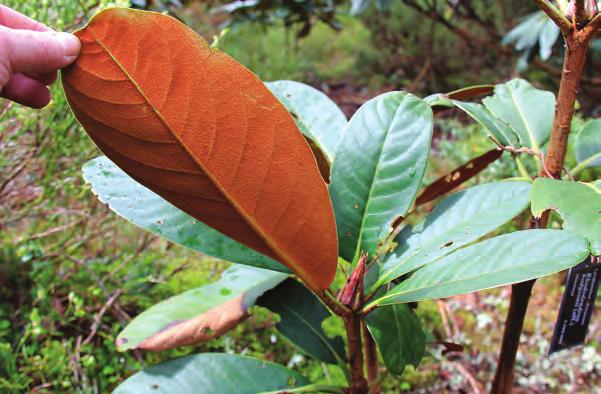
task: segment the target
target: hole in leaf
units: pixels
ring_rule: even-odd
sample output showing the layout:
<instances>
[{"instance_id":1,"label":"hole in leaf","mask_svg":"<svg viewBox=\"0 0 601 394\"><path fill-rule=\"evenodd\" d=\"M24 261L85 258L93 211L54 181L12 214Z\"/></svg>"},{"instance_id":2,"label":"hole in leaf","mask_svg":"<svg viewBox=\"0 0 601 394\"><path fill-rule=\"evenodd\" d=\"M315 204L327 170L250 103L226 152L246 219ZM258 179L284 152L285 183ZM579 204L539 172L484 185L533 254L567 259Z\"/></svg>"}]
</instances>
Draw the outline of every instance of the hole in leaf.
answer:
<instances>
[{"instance_id":1,"label":"hole in leaf","mask_svg":"<svg viewBox=\"0 0 601 394\"><path fill-rule=\"evenodd\" d=\"M220 294L224 296L226 296L230 294L231 294L231 290L226 288L221 288L220 290Z\"/></svg>"},{"instance_id":2,"label":"hole in leaf","mask_svg":"<svg viewBox=\"0 0 601 394\"><path fill-rule=\"evenodd\" d=\"M449 247L453 245L453 241L450 241L446 243L442 246L441 245L441 249Z\"/></svg>"},{"instance_id":3,"label":"hole in leaf","mask_svg":"<svg viewBox=\"0 0 601 394\"><path fill-rule=\"evenodd\" d=\"M287 383L288 383L289 387L295 387L296 383L296 381L295 377L291 376L290 376Z\"/></svg>"},{"instance_id":4,"label":"hole in leaf","mask_svg":"<svg viewBox=\"0 0 601 394\"><path fill-rule=\"evenodd\" d=\"M203 327L200 331L202 335L210 336L213 335L214 331L211 327Z\"/></svg>"}]
</instances>

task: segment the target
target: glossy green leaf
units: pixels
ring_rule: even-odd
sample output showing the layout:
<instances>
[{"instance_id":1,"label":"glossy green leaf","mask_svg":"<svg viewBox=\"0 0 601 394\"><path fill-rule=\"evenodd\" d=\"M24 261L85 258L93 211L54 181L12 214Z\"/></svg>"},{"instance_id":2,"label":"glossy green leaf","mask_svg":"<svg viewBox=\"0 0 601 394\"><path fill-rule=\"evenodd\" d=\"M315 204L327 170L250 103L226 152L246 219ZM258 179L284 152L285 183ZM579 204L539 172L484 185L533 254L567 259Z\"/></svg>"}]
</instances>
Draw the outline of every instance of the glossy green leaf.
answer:
<instances>
[{"instance_id":1,"label":"glossy green leaf","mask_svg":"<svg viewBox=\"0 0 601 394\"><path fill-rule=\"evenodd\" d=\"M497 118L508 124L518 136L522 146L526 146L538 150L549 138L552 127L555 105L555 97L553 93L537 89L525 80L514 79L506 83L496 86L494 95L483 99L484 106Z\"/></svg>"},{"instance_id":2,"label":"glossy green leaf","mask_svg":"<svg viewBox=\"0 0 601 394\"><path fill-rule=\"evenodd\" d=\"M283 81L267 82L266 85L270 90L291 113L302 133L316 143L326 155L330 162L333 162L337 147L346 128L347 120L344 114L336 104L322 92L308 85L293 81L281 80Z\"/></svg>"},{"instance_id":3,"label":"glossy green leaf","mask_svg":"<svg viewBox=\"0 0 601 394\"><path fill-rule=\"evenodd\" d=\"M408 226L404 228L394 240L399 246L384 259L381 270L382 274L377 284L383 284L430 263L484 236L507 222L525 210L530 202L530 183L507 181L475 186L453 194L443 199L427 217L414 227Z\"/></svg>"},{"instance_id":4,"label":"glossy green leaf","mask_svg":"<svg viewBox=\"0 0 601 394\"><path fill-rule=\"evenodd\" d=\"M553 47L557 41L560 36L560 30L557 26L551 19L546 17L546 23L542 28L540 32L539 41L539 53L542 60L548 60L551 56Z\"/></svg>"},{"instance_id":5,"label":"glossy green leaf","mask_svg":"<svg viewBox=\"0 0 601 394\"><path fill-rule=\"evenodd\" d=\"M259 253L211 228L188 215L145 187L136 182L107 158L103 156L87 162L83 168L84 178L92 187L93 192L117 214L136 225L155 234L160 235L172 241L202 253L236 263L270 269L282 272L290 272L286 267L272 259Z\"/></svg>"},{"instance_id":6,"label":"glossy green leaf","mask_svg":"<svg viewBox=\"0 0 601 394\"><path fill-rule=\"evenodd\" d=\"M601 255L601 190L592 184L578 182L564 181L545 178L539 178L533 183L532 194L532 214L539 218L545 210L550 209L556 210L561 216L564 221L563 228L580 234L589 240L591 244L591 250L594 255Z\"/></svg>"},{"instance_id":7,"label":"glossy green leaf","mask_svg":"<svg viewBox=\"0 0 601 394\"><path fill-rule=\"evenodd\" d=\"M368 328L375 340L387 368L392 374L401 374L407 365L412 365L417 368L425 352L425 347L426 337L419 319L407 304L398 304L396 305L388 305L379 307L366 316L366 321Z\"/></svg>"},{"instance_id":8,"label":"glossy green leaf","mask_svg":"<svg viewBox=\"0 0 601 394\"><path fill-rule=\"evenodd\" d=\"M286 279L288 275L268 270L242 266L233 266L223 272L221 278L217 281L172 297L153 306L134 318L118 336L117 345L119 350L141 348L147 350L163 350L210 340L228 331L248 316L248 310L255 302L258 297L268 290L273 288Z\"/></svg>"},{"instance_id":9,"label":"glossy green leaf","mask_svg":"<svg viewBox=\"0 0 601 394\"><path fill-rule=\"evenodd\" d=\"M433 115L430 106L424 101L411 94L403 92L389 92L366 102L351 119L336 154L336 160L333 164L330 191L336 218L339 241L339 254L348 261L354 260L361 250L374 254L380 242L391 232L391 224L397 217L405 215L411 206L421 183L428 159L432 135Z\"/></svg>"},{"instance_id":10,"label":"glossy green leaf","mask_svg":"<svg viewBox=\"0 0 601 394\"><path fill-rule=\"evenodd\" d=\"M524 20L511 30L503 39L503 44L513 44L518 51L524 51L529 55L538 43L539 49L539 54L542 60L547 60L551 55L553 46L559 37L560 33L559 29L552 20L548 18L544 12L539 11L525 17Z\"/></svg>"},{"instance_id":11,"label":"glossy green leaf","mask_svg":"<svg viewBox=\"0 0 601 394\"><path fill-rule=\"evenodd\" d=\"M281 320L276 327L281 333L300 349L316 359L329 363L341 363L345 358L344 344L341 337L329 338L323 330L321 325L325 319L331 316L328 310L314 294L296 280L288 279L265 294L258 300L257 304L266 308L279 315Z\"/></svg>"},{"instance_id":12,"label":"glossy green leaf","mask_svg":"<svg viewBox=\"0 0 601 394\"><path fill-rule=\"evenodd\" d=\"M501 120L496 118L488 109L481 104L457 101L453 101L454 104L482 126L500 143L505 146L515 146L519 145L517 135L508 124Z\"/></svg>"},{"instance_id":13,"label":"glossy green leaf","mask_svg":"<svg viewBox=\"0 0 601 394\"><path fill-rule=\"evenodd\" d=\"M215 353L206 353L183 357L149 367L127 379L112 393L117 394L234 394L255 394L270 391L285 390L310 384L308 380L299 374L280 365L248 357L229 354Z\"/></svg>"},{"instance_id":14,"label":"glossy green leaf","mask_svg":"<svg viewBox=\"0 0 601 394\"><path fill-rule=\"evenodd\" d=\"M576 156L579 166L588 167L601 166L601 119L595 119L586 123L580 132L576 135L575 144L575 150Z\"/></svg>"},{"instance_id":15,"label":"glossy green leaf","mask_svg":"<svg viewBox=\"0 0 601 394\"><path fill-rule=\"evenodd\" d=\"M520 231L491 238L456 251L418 270L409 278L372 303L382 305L411 302L448 297L494 287L516 283L552 274L574 266L584 260L590 253L587 240L578 234L568 231L544 229Z\"/></svg>"}]
</instances>

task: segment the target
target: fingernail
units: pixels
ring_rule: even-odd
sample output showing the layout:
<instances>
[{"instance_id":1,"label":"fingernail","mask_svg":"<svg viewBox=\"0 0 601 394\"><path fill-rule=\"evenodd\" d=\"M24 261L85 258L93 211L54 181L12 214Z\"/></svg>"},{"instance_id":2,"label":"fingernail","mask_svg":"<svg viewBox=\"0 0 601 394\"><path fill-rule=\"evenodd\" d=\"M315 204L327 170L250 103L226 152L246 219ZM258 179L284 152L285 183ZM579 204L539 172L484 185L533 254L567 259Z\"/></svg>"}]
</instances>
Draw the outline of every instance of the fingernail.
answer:
<instances>
[{"instance_id":1,"label":"fingernail","mask_svg":"<svg viewBox=\"0 0 601 394\"><path fill-rule=\"evenodd\" d=\"M65 66L70 64L74 62L77 58L77 56L64 56L64 58Z\"/></svg>"},{"instance_id":2,"label":"fingernail","mask_svg":"<svg viewBox=\"0 0 601 394\"><path fill-rule=\"evenodd\" d=\"M70 61L72 61L76 58L79 53L81 48L81 44L78 38L72 34L63 32L59 32L61 33L57 33L57 38L61 43L63 47L65 60L68 60L70 58L74 58Z\"/></svg>"}]
</instances>

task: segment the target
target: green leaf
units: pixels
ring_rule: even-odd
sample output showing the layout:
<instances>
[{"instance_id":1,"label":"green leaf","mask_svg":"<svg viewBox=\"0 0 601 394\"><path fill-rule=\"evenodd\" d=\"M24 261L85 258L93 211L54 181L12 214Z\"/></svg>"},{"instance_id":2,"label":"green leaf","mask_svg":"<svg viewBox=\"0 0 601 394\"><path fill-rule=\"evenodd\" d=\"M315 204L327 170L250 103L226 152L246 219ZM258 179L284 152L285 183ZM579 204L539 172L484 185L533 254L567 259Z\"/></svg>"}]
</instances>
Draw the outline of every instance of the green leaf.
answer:
<instances>
[{"instance_id":1,"label":"green leaf","mask_svg":"<svg viewBox=\"0 0 601 394\"><path fill-rule=\"evenodd\" d=\"M391 373L401 375L407 364L410 364L417 368L425 352L425 347L426 337L419 319L408 305L402 304L378 307L366 316L366 322L369 330L373 336L387 368Z\"/></svg>"},{"instance_id":2,"label":"green leaf","mask_svg":"<svg viewBox=\"0 0 601 394\"><path fill-rule=\"evenodd\" d=\"M299 374L280 365L252 358L229 354L211 353L205 353L190 356L182 357L149 367L127 379L112 393L117 394L211 394L215 393L224 394L254 394L264 392L291 389L309 384L308 380Z\"/></svg>"},{"instance_id":3,"label":"green leaf","mask_svg":"<svg viewBox=\"0 0 601 394\"><path fill-rule=\"evenodd\" d=\"M345 348L341 337L329 338L322 328L323 321L331 315L328 310L314 294L296 280L288 279L275 288L269 291L258 300L257 305L262 306L279 315L281 320L276 327L281 333L300 349L316 359L329 363L342 363L345 358Z\"/></svg>"},{"instance_id":4,"label":"green leaf","mask_svg":"<svg viewBox=\"0 0 601 394\"><path fill-rule=\"evenodd\" d=\"M412 271L424 265L430 264L443 256L480 238L504 224L525 210L530 202L529 194L530 190L530 183L507 181L475 186L453 194L443 199L427 217L414 227L408 226L404 228L394 240L398 245L395 250L386 257L382 264L382 274L376 285L381 285Z\"/></svg>"},{"instance_id":5,"label":"green leaf","mask_svg":"<svg viewBox=\"0 0 601 394\"><path fill-rule=\"evenodd\" d=\"M253 250L198 221L172 205L150 190L136 182L107 158L102 156L85 163L83 170L84 178L92 187L93 192L117 214L134 224L148 231L161 236L169 240L208 255L236 263L274 270L289 273L288 269L276 261Z\"/></svg>"},{"instance_id":6,"label":"green leaf","mask_svg":"<svg viewBox=\"0 0 601 394\"><path fill-rule=\"evenodd\" d=\"M308 85L293 81L281 80L283 81L267 82L266 85L270 90L291 113L302 133L311 139L326 155L330 162L333 162L337 147L344 132L347 122L345 115L333 101L320 91Z\"/></svg>"},{"instance_id":7,"label":"green leaf","mask_svg":"<svg viewBox=\"0 0 601 394\"><path fill-rule=\"evenodd\" d=\"M588 241L579 235L568 231L544 229L520 231L495 237L456 251L418 270L409 278L380 298L370 304L382 305L411 302L448 297L494 287L526 281L555 273L571 267L583 261L589 254Z\"/></svg>"},{"instance_id":8,"label":"green leaf","mask_svg":"<svg viewBox=\"0 0 601 394\"><path fill-rule=\"evenodd\" d=\"M525 80L515 79L504 84L495 86L495 95L483 99L484 105L494 116L508 124L518 135L521 145L538 150L549 139L552 127L555 105L555 97L553 93L537 89Z\"/></svg>"},{"instance_id":9,"label":"green leaf","mask_svg":"<svg viewBox=\"0 0 601 394\"><path fill-rule=\"evenodd\" d=\"M528 55L538 43L539 46L539 54L542 60L547 60L552 53L552 49L558 38L560 33L559 29L552 20L548 18L544 12L538 11L525 17L521 22L506 35L502 41L504 45L510 44L514 44L515 48L520 51L525 51Z\"/></svg>"},{"instance_id":10,"label":"green leaf","mask_svg":"<svg viewBox=\"0 0 601 394\"><path fill-rule=\"evenodd\" d=\"M593 255L601 255L601 189L596 188L595 185L578 182L564 181L545 178L539 178L533 183L532 194L532 214L539 218L545 210L550 209L556 210L561 216L564 221L563 228L580 234L590 241Z\"/></svg>"},{"instance_id":11,"label":"green leaf","mask_svg":"<svg viewBox=\"0 0 601 394\"><path fill-rule=\"evenodd\" d=\"M551 56L553 47L557 41L560 35L560 30L554 22L545 16L546 21L541 30L539 38L539 53L542 60L547 61Z\"/></svg>"},{"instance_id":12,"label":"green leaf","mask_svg":"<svg viewBox=\"0 0 601 394\"><path fill-rule=\"evenodd\" d=\"M389 92L366 102L351 119L338 149L332 171L330 191L337 223L340 256L352 262L361 250L374 254L379 242L389 234L392 222L398 217L406 214L414 200L424 174L429 155L433 124L433 115L430 106L424 101L411 94L403 92Z\"/></svg>"},{"instance_id":13,"label":"green leaf","mask_svg":"<svg viewBox=\"0 0 601 394\"><path fill-rule=\"evenodd\" d=\"M580 166L585 167L590 167L601 166L601 119L595 119L586 123L580 132L576 135L575 144L575 148L576 158Z\"/></svg>"},{"instance_id":14,"label":"green leaf","mask_svg":"<svg viewBox=\"0 0 601 394\"><path fill-rule=\"evenodd\" d=\"M133 319L119 335L117 341L118 350L126 350L138 348L149 350L163 350L206 341L227 332L248 316L248 310L255 302L258 297L268 290L273 288L287 278L286 274L257 268L241 266L234 266L224 271L218 281L183 293L156 304Z\"/></svg>"},{"instance_id":15,"label":"green leaf","mask_svg":"<svg viewBox=\"0 0 601 394\"><path fill-rule=\"evenodd\" d=\"M487 108L480 104L457 101L453 101L454 104L482 126L500 143L505 146L519 146L518 137L508 124L492 115Z\"/></svg>"}]
</instances>

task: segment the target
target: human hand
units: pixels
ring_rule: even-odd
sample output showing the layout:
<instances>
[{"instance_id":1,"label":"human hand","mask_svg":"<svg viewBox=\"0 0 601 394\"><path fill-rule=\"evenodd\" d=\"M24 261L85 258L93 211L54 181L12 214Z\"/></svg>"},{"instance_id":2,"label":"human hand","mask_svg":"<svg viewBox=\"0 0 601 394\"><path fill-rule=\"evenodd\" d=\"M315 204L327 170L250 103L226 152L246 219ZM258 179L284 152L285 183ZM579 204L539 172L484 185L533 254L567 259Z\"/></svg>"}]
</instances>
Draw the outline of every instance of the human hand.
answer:
<instances>
[{"instance_id":1,"label":"human hand","mask_svg":"<svg viewBox=\"0 0 601 394\"><path fill-rule=\"evenodd\" d=\"M68 33L56 32L46 26L23 15L5 6L0 5L0 97L8 99L33 108L42 108L48 104L51 98L48 87L57 79L57 70L71 64L77 57L81 48L79 40L73 35Z\"/></svg>"}]
</instances>

